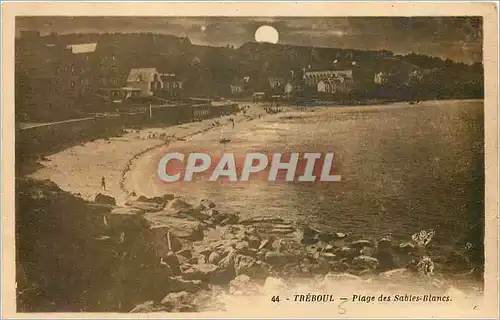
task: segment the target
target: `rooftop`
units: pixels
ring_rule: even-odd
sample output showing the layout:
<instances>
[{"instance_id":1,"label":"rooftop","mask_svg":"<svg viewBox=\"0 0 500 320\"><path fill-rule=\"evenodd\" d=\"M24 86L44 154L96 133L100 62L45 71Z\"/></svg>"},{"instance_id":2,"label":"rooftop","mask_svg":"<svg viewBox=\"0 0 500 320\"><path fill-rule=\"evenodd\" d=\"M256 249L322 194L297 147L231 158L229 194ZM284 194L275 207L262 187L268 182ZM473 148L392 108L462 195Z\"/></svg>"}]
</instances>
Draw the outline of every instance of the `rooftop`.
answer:
<instances>
[{"instance_id":1,"label":"rooftop","mask_svg":"<svg viewBox=\"0 0 500 320\"><path fill-rule=\"evenodd\" d=\"M87 43L83 44L72 44L67 46L68 49L71 49L72 53L75 54L88 53L95 52L95 51L97 47L97 43Z\"/></svg>"}]
</instances>

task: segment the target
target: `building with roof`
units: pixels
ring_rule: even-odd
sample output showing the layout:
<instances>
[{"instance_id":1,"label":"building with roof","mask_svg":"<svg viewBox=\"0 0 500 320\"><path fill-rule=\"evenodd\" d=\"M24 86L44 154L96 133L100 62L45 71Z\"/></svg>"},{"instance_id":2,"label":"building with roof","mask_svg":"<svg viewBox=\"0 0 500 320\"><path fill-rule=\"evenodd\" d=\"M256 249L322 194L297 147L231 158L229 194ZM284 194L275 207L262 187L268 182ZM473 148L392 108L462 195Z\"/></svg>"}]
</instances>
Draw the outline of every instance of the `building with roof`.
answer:
<instances>
[{"instance_id":1,"label":"building with roof","mask_svg":"<svg viewBox=\"0 0 500 320\"><path fill-rule=\"evenodd\" d=\"M304 73L303 77L305 85L312 86L317 86L320 81L324 80L328 80L338 78L342 79L347 82L352 81L353 79L353 75L352 70L322 70L320 71L308 71Z\"/></svg>"},{"instance_id":2,"label":"building with roof","mask_svg":"<svg viewBox=\"0 0 500 320\"><path fill-rule=\"evenodd\" d=\"M163 84L162 91L165 97L180 97L182 94L184 81L176 74L172 73L162 73L164 74L160 74L160 78Z\"/></svg>"},{"instance_id":3,"label":"building with roof","mask_svg":"<svg viewBox=\"0 0 500 320\"><path fill-rule=\"evenodd\" d=\"M140 96L153 96L154 92L163 88L163 83L161 79L160 74L156 68L134 68L130 70L127 79L127 87L131 88L140 89Z\"/></svg>"},{"instance_id":4,"label":"building with roof","mask_svg":"<svg viewBox=\"0 0 500 320\"><path fill-rule=\"evenodd\" d=\"M97 43L86 43L82 44L73 44L67 45L67 48L71 50L73 54L86 54L95 52L97 47Z\"/></svg>"}]
</instances>

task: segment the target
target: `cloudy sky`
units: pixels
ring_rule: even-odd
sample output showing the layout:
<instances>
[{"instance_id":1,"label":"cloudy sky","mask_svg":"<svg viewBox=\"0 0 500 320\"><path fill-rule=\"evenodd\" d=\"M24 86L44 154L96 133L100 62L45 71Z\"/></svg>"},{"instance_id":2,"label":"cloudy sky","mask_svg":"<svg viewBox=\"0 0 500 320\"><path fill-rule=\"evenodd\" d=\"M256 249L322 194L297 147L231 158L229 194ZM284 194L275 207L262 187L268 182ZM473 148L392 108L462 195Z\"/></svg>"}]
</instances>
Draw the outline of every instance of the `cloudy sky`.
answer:
<instances>
[{"instance_id":1,"label":"cloudy sky","mask_svg":"<svg viewBox=\"0 0 500 320\"><path fill-rule=\"evenodd\" d=\"M39 30L44 34L52 32L61 33L129 32L150 32L189 37L193 43L213 46L238 45L254 40L255 30L262 25L271 25L279 31L279 43L299 45L374 50L390 50L397 54L404 54L413 52L470 63L482 60L482 25L481 18L469 17L400 17L368 17L330 18L312 17L308 18L224 17L141 17L135 18L123 17L20 17L16 21L16 31L25 30Z\"/></svg>"}]
</instances>

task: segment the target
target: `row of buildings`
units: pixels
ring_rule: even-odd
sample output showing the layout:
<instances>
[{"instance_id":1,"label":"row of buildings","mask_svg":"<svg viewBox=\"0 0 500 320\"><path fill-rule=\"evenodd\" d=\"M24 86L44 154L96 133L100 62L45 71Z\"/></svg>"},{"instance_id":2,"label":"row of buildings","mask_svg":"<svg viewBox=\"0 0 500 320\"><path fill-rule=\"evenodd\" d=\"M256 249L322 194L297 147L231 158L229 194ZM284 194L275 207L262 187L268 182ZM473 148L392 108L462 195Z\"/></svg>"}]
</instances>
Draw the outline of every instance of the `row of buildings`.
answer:
<instances>
[{"instance_id":1,"label":"row of buildings","mask_svg":"<svg viewBox=\"0 0 500 320\"><path fill-rule=\"evenodd\" d=\"M296 91L306 91L311 94L317 93L327 95L343 95L351 93L358 86L369 86L382 87L397 84L408 86L417 83L421 83L426 75L430 74L431 70L424 70L413 66L405 65L401 67L388 68L373 66L360 66L353 62L350 63L351 68L347 68L345 63L343 68L339 68L335 65L337 61L335 61L331 69L312 69L310 66L299 71L291 71L288 75L281 77L270 77L264 80L267 84L270 92L274 95L282 95L289 98ZM251 86L251 77L246 77L236 79L231 86L231 93L234 95L243 95L249 92L255 92L255 88Z\"/></svg>"},{"instance_id":2,"label":"row of buildings","mask_svg":"<svg viewBox=\"0 0 500 320\"><path fill-rule=\"evenodd\" d=\"M154 96L164 99L176 98L193 92L186 93L186 82L196 89L203 85L204 81L223 81L222 90L217 90L235 96L251 96L256 92L263 92L267 95L289 97L298 92L304 92L330 95L351 93L357 86L368 84L382 86L392 82L409 83L413 81L422 81L423 74L421 70L399 60L388 57L380 60L382 64L370 66L364 61L358 64L351 61L333 61L330 67L309 67L271 75L259 72L232 79L202 77L196 71L182 77L168 68L175 65L148 60L133 41L124 42L116 41L81 42L73 43L61 41L61 37L41 37L38 32L25 31L16 42L16 106L27 107L75 105L89 95L110 101L119 101L132 97L147 97ZM177 45L167 46L166 52L153 52L158 56L166 58ZM189 68L180 66L179 70Z\"/></svg>"},{"instance_id":3,"label":"row of buildings","mask_svg":"<svg viewBox=\"0 0 500 320\"><path fill-rule=\"evenodd\" d=\"M128 64L126 59L120 59L120 51L113 43L99 43L95 42L70 44L58 42L56 36L53 42L49 41L50 37L41 37L38 32L24 31L16 41L15 63L16 99L16 106L22 108L52 107L73 106L85 97L92 96L104 98L110 100L119 100L134 96L151 96L155 94L167 98L180 96L183 89L183 80L174 73L147 66L140 68Z\"/></svg>"}]
</instances>

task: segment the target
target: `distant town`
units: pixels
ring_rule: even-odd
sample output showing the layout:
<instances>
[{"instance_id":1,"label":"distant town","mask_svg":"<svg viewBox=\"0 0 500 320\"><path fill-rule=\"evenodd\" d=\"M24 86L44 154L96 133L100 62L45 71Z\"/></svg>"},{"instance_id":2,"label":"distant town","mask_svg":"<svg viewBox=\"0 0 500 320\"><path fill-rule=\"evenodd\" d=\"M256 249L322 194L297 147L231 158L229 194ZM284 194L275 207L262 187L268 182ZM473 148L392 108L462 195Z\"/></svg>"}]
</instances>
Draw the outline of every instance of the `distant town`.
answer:
<instances>
[{"instance_id":1,"label":"distant town","mask_svg":"<svg viewBox=\"0 0 500 320\"><path fill-rule=\"evenodd\" d=\"M15 69L16 115L19 121L52 121L73 118L93 112L105 112L119 109L193 99L266 101L278 103L282 101L299 105L312 105L316 102L339 104L360 104L390 101L416 101L426 99L483 98L483 67L481 62L472 65L416 54L396 55L389 51L367 51L249 42L236 49L232 46L218 47L194 45L188 38L148 33L132 34L51 34L42 37L38 31L22 31L16 41Z\"/></svg>"}]
</instances>

